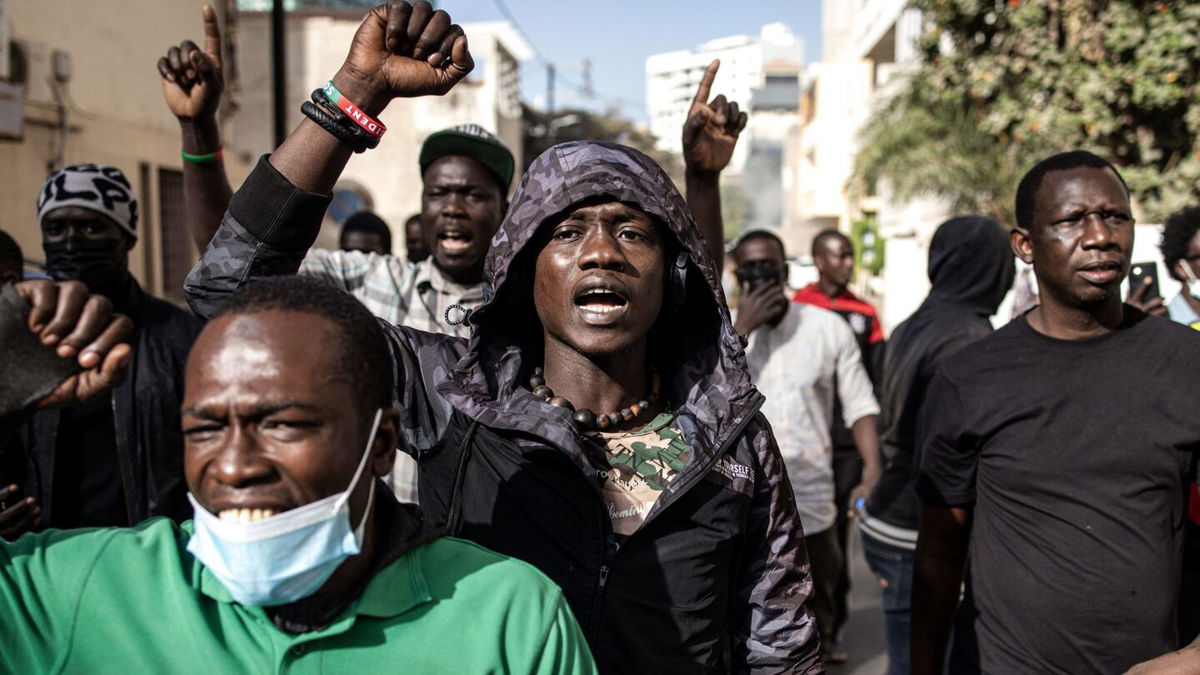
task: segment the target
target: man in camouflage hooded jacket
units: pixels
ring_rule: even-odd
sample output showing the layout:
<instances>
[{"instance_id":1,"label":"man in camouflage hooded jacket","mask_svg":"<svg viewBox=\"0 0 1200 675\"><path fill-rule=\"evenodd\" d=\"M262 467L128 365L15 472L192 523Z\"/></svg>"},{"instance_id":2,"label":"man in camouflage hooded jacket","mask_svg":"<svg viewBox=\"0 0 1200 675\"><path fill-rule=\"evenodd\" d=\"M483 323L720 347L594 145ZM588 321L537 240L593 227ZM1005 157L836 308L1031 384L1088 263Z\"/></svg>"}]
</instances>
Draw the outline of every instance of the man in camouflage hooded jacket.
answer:
<instances>
[{"instance_id":1,"label":"man in camouflage hooded jacket","mask_svg":"<svg viewBox=\"0 0 1200 675\"><path fill-rule=\"evenodd\" d=\"M407 449L419 458L421 502L427 516L463 537L534 564L562 587L604 672L694 672L721 669L727 639L735 672L802 672L818 669L816 628L804 605L812 590L799 522L784 469L768 425L758 412L762 398L749 382L741 346L729 323L716 273L683 200L661 169L641 153L612 143L578 142L555 146L532 164L493 243L486 272L492 297L470 318L475 326L471 341L388 325L399 384L396 404L405 412ZM527 343L539 333L527 331L532 298L520 277L530 273L527 247L538 242L538 227L579 202L600 197L634 205L666 225L689 256L685 301L666 337L671 347L659 349L663 388L692 454L635 532L616 545L593 462L567 410L547 405L523 386L540 345ZM256 276L294 272L319 226L320 211L303 206L325 199L293 188L264 161L235 198L215 240L188 279L193 309L207 317L240 285ZM274 222L243 220L243 203L260 199L297 205ZM261 239L272 230L290 232L288 238Z\"/></svg>"},{"instance_id":2,"label":"man in camouflage hooded jacket","mask_svg":"<svg viewBox=\"0 0 1200 675\"><path fill-rule=\"evenodd\" d=\"M561 586L603 672L821 672L815 624L805 605L812 589L802 531L784 467L767 422L758 411L763 398L750 384L741 343L731 328L715 267L685 203L671 181L653 161L635 150L608 143L578 142L555 146L533 161L491 246L485 273L486 302L470 317L473 328L470 340L387 325L398 386L395 405L403 411L403 449L419 459L419 495L426 517L457 535L533 564ZM606 497L606 476L620 458L598 456L594 436L574 424L571 411L533 395L531 377L550 355L550 340L543 332L539 255L558 242L561 223L583 210L614 204L656 225L664 287L648 338L649 367L661 377L660 406L668 420L663 452L676 452L653 483L663 488L639 521L618 532ZM322 146L319 127L302 125L270 159L262 161L235 196L218 233L187 280L189 302L201 316L210 316L237 288L256 277L293 274L316 235L329 198L316 192L337 175L339 157Z\"/></svg>"}]
</instances>

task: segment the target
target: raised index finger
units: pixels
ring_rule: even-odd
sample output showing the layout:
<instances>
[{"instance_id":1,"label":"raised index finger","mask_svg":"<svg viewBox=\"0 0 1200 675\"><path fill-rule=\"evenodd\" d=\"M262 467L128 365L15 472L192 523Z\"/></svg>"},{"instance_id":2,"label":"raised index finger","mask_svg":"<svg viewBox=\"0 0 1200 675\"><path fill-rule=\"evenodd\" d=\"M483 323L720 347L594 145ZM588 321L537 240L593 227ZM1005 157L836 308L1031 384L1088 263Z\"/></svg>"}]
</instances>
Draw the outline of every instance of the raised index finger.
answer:
<instances>
[{"instance_id":1,"label":"raised index finger","mask_svg":"<svg viewBox=\"0 0 1200 675\"><path fill-rule=\"evenodd\" d=\"M715 77L720 65L720 59L714 59L707 67L703 75L692 104L706 104L708 100Z\"/></svg>"},{"instance_id":2,"label":"raised index finger","mask_svg":"<svg viewBox=\"0 0 1200 675\"><path fill-rule=\"evenodd\" d=\"M202 9L205 39L204 40L204 52L214 63L218 67L220 67L221 59L221 38L220 31L215 10L211 5L205 5Z\"/></svg>"}]
</instances>

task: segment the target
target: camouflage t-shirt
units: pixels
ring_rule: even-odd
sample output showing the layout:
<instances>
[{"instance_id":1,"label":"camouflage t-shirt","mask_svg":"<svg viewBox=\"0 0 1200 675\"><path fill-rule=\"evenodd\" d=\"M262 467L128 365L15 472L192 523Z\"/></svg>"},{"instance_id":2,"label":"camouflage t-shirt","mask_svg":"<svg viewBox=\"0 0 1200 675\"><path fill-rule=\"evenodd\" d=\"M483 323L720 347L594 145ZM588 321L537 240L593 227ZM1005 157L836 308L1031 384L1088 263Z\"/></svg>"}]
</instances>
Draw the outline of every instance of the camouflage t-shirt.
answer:
<instances>
[{"instance_id":1,"label":"camouflage t-shirt","mask_svg":"<svg viewBox=\"0 0 1200 675\"><path fill-rule=\"evenodd\" d=\"M638 529L664 489L690 460L691 450L679 430L671 425L675 417L669 413L662 413L641 428L625 432L596 432L588 434L587 438L604 453L603 462L608 465L597 468L597 474L603 482L602 495L606 503L614 533L620 536L628 536Z\"/></svg>"}]
</instances>

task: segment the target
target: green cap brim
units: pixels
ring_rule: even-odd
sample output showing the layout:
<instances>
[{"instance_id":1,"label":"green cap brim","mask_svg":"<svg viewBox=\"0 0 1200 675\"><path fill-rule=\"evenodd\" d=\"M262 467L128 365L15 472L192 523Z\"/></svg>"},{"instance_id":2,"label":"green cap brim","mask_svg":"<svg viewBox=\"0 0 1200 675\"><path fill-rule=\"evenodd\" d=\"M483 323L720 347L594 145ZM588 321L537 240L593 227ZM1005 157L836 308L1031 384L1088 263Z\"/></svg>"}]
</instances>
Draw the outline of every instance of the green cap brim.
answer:
<instances>
[{"instance_id":1,"label":"green cap brim","mask_svg":"<svg viewBox=\"0 0 1200 675\"><path fill-rule=\"evenodd\" d=\"M515 167L515 161L511 152L504 146L473 135L450 130L436 132L428 137L422 147L419 158L419 162L422 172L436 160L446 156L464 156L477 160L494 173L507 190L511 185Z\"/></svg>"}]
</instances>

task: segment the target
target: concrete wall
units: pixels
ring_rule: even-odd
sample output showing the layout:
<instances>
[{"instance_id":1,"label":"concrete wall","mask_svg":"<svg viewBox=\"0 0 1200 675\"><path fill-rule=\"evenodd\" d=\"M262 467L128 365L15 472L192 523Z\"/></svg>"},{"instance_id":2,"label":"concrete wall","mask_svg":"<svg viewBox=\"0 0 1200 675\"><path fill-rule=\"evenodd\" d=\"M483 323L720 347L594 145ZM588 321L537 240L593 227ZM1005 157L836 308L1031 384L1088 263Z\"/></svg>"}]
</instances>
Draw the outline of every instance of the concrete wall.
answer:
<instances>
[{"instance_id":1,"label":"concrete wall","mask_svg":"<svg viewBox=\"0 0 1200 675\"><path fill-rule=\"evenodd\" d=\"M13 235L29 259L42 260L40 233L36 223L35 202L42 183L63 142L62 165L87 162L110 164L123 169L140 197L139 242L129 257L133 273L153 292L163 294L157 174L159 168L181 170L179 126L164 104L156 62L170 46L188 38L202 42L201 0L127 0L117 3L82 0L56 0L52 3L29 0L0 0L7 5L10 36L46 59L57 49L70 55L71 77L65 86L66 104L61 106L44 78L30 83L23 109L23 134L21 139L0 141L0 228ZM227 142L227 166L233 179L239 183L248 169L240 153ZM67 128L64 139L60 113L65 108Z\"/></svg>"}]
</instances>

